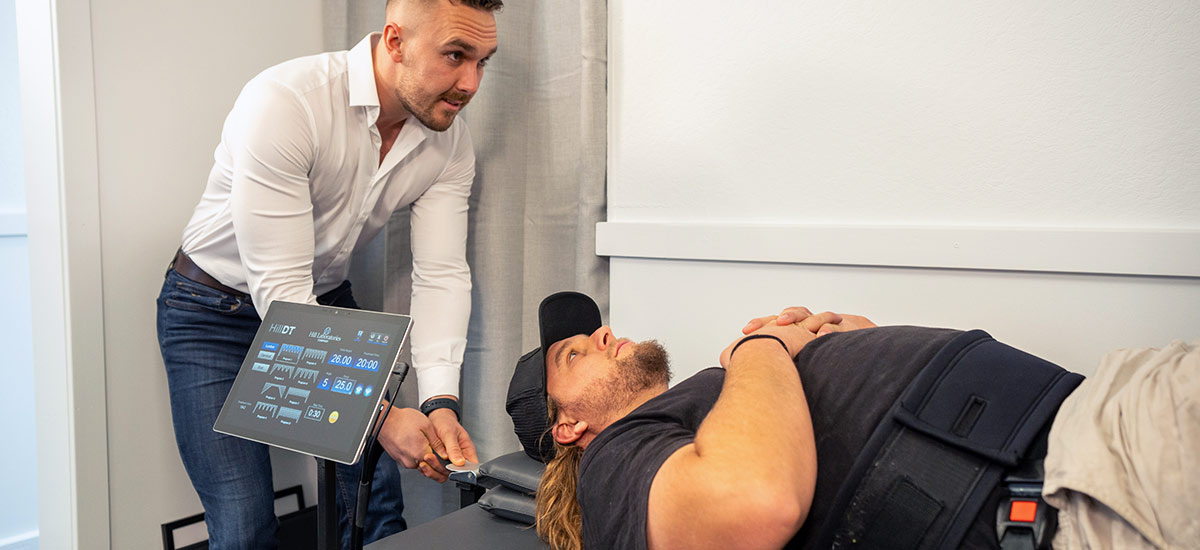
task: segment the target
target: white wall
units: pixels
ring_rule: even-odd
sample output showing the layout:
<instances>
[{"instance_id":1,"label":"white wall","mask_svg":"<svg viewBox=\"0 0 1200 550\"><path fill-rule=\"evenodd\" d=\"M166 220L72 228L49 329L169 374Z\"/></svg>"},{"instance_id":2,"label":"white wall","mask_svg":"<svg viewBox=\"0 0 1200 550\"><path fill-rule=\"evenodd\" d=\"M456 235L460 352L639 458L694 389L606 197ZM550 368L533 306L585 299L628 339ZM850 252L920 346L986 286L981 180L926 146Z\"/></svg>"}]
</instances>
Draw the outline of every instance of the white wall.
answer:
<instances>
[{"instance_id":1,"label":"white wall","mask_svg":"<svg viewBox=\"0 0 1200 550\"><path fill-rule=\"evenodd\" d=\"M0 349L4 349L4 360L0 364L0 416L0 441L6 442L6 451L0 455L0 519L0 550L35 548L38 528L37 522L36 447L34 411L32 338L30 327L29 270L25 217L25 200L15 10L14 0L0 0L0 288L5 289L0 295Z\"/></svg>"},{"instance_id":2,"label":"white wall","mask_svg":"<svg viewBox=\"0 0 1200 550\"><path fill-rule=\"evenodd\" d=\"M1198 227L1200 155L1196 154L1197 107L1200 7L1188 1L1048 3L1026 0L1015 2L825 3L778 0L740 3L709 1L616 2L612 15L612 82L611 219L732 220L778 221L1129 227Z\"/></svg>"},{"instance_id":3,"label":"white wall","mask_svg":"<svg viewBox=\"0 0 1200 550\"><path fill-rule=\"evenodd\" d=\"M67 317L87 317L74 310L81 299L97 306L102 322L74 328L68 339L97 339L102 356L68 368L66 378L40 380L40 395L96 394L94 381L79 388L80 371L99 373L101 395L76 405L79 413L63 422L50 422L55 429L90 430L91 419L100 416L100 447L107 457L75 456L81 466L68 468L67 478L92 464L108 468L101 495L92 494L98 471L79 478L78 503L71 503L75 489L55 492L55 516L98 504L109 512L78 515L109 520L100 527L80 519L77 533L42 532L64 547L77 537L89 548L154 548L162 544L158 524L200 512L199 503L184 474L175 446L167 399L167 385L155 338L155 298L167 263L179 242L181 229L203 189L224 115L248 77L277 61L323 50L319 1L210 2L184 5L167 2L98 0L69 2L55 7L59 16L52 31L38 37L56 41L55 71L63 75L60 148L67 212L37 197L42 216L64 216L66 233L91 234L99 248L84 255L67 245L66 262L76 266L97 259L95 282L100 300L67 296ZM311 481L311 462L295 456L281 456L278 486ZM51 27L43 18L53 12L31 1L22 25ZM54 187L54 173L31 174L30 189ZM35 254L45 256L58 241L43 238ZM58 465L58 452L40 458ZM83 33L70 25L84 22ZM82 68L77 52L86 52ZM68 442L51 450L68 450Z\"/></svg>"},{"instance_id":4,"label":"white wall","mask_svg":"<svg viewBox=\"0 0 1200 550\"><path fill-rule=\"evenodd\" d=\"M1082 372L1092 372L1101 353L1118 346L1154 346L1176 338L1200 338L1200 187L1200 64L1200 5L1193 2L1094 3L992 2L854 3L613 0L610 4L609 211L598 238L599 253L611 256L611 323L629 337L660 337L674 354L677 377L711 364L748 318L794 304L867 314L880 322L985 328L1003 340ZM959 248L963 228L983 229L990 237L975 243L964 264ZM918 243L897 238L896 234L925 236Z\"/></svg>"},{"instance_id":5,"label":"white wall","mask_svg":"<svg viewBox=\"0 0 1200 550\"><path fill-rule=\"evenodd\" d=\"M5 441L5 451L0 456L0 506L0 550L20 550L35 548L38 535L37 492L37 465L34 411L35 407L33 387L34 381L33 360L31 343L28 257L27 240L24 235L5 235L0 232L0 280L0 288L10 289L0 295L0 343L5 351L4 361L0 365L0 377L4 382L0 389L0 417L6 420L0 424L0 440ZM12 182L0 181L1 188ZM0 158L10 157L5 150Z\"/></svg>"},{"instance_id":6,"label":"white wall","mask_svg":"<svg viewBox=\"0 0 1200 550\"><path fill-rule=\"evenodd\" d=\"M0 216L5 216L5 228L11 228L12 216L23 215L25 208L25 198L23 180L22 137L21 133L19 76L16 33L15 0L0 0ZM4 233L16 232L10 229Z\"/></svg>"},{"instance_id":7,"label":"white wall","mask_svg":"<svg viewBox=\"0 0 1200 550\"><path fill-rule=\"evenodd\" d=\"M103 281L104 327L104 333L112 548L150 548L161 546L158 524L202 511L182 467L174 440L165 376L155 337L155 301L167 263L178 246L181 232L204 187L223 120L242 86L257 72L282 60L323 51L320 0L225 1L176 3L141 0L91 0L99 193L99 225ZM307 496L313 502L311 460L282 454L276 457L278 487L309 481Z\"/></svg>"}]
</instances>

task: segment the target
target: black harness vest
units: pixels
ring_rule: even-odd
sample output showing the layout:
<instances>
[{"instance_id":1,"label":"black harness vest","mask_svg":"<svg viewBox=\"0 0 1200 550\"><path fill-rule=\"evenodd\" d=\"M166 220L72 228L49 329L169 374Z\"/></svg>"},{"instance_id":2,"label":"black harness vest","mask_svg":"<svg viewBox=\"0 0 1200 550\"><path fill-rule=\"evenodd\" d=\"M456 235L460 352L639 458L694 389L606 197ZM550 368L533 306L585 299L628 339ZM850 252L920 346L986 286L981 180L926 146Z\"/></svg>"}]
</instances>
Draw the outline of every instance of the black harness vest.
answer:
<instances>
[{"instance_id":1,"label":"black harness vest","mask_svg":"<svg viewBox=\"0 0 1200 550\"><path fill-rule=\"evenodd\" d=\"M1008 506L1015 500L1040 501L1039 466L1045 451L1045 436L1060 405L1084 377L994 340L988 333L975 329L952 338L917 374L876 427L842 485L826 520L812 534L816 548L854 549L960 549L968 527L980 517L989 517L996 509L998 545L1007 549L1048 545L1049 531L1044 501L1036 506L1043 511L1036 522L1010 522Z\"/></svg>"}]
</instances>

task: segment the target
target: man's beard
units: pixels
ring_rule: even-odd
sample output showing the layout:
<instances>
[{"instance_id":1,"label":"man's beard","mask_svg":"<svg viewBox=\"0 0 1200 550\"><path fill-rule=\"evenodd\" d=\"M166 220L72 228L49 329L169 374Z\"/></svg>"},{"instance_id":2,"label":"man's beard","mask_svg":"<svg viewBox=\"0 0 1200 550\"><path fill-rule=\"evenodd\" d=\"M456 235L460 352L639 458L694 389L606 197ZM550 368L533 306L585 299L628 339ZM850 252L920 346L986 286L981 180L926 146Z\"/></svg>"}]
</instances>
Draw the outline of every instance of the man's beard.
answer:
<instances>
[{"instance_id":1,"label":"man's beard","mask_svg":"<svg viewBox=\"0 0 1200 550\"><path fill-rule=\"evenodd\" d=\"M637 344L633 354L623 359L619 359L617 363L619 375L624 378L623 382L627 391L634 393L659 385L666 385L669 381L671 375L668 354L661 344L654 340L648 340Z\"/></svg>"},{"instance_id":2,"label":"man's beard","mask_svg":"<svg viewBox=\"0 0 1200 550\"><path fill-rule=\"evenodd\" d=\"M402 107L410 113L425 126L435 131L442 132L447 130L452 124L458 113L462 111L471 98L471 95L449 92L440 94L422 108L417 106L415 102L410 100L406 94L400 90L396 90L395 95ZM457 111L448 113L448 116L443 119L437 117L436 110L443 98L462 103Z\"/></svg>"},{"instance_id":3,"label":"man's beard","mask_svg":"<svg viewBox=\"0 0 1200 550\"><path fill-rule=\"evenodd\" d=\"M629 405L638 394L654 387L667 385L671 376L668 353L656 340L649 340L637 344L632 355L617 361L617 366L607 378L595 382L584 392L584 396L568 407L577 411L581 414L596 420L608 419L619 410Z\"/></svg>"}]
</instances>

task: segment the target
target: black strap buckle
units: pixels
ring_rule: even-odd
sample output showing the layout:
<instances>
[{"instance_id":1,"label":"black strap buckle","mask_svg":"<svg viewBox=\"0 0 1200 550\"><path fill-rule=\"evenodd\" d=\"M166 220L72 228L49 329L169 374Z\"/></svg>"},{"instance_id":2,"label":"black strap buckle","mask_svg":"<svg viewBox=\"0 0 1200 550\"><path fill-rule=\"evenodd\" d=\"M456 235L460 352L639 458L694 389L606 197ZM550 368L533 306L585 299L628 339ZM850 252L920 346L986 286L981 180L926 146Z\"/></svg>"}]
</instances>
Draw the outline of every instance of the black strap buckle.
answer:
<instances>
[{"instance_id":1,"label":"black strap buckle","mask_svg":"<svg viewBox=\"0 0 1200 550\"><path fill-rule=\"evenodd\" d=\"M1041 550L1050 548L1050 543L1057 526L1057 511L1052 508L1041 498L1042 480L1022 479L1018 476L1011 475L1006 477L1003 483L1003 492L996 511L996 532L1002 550Z\"/></svg>"}]
</instances>

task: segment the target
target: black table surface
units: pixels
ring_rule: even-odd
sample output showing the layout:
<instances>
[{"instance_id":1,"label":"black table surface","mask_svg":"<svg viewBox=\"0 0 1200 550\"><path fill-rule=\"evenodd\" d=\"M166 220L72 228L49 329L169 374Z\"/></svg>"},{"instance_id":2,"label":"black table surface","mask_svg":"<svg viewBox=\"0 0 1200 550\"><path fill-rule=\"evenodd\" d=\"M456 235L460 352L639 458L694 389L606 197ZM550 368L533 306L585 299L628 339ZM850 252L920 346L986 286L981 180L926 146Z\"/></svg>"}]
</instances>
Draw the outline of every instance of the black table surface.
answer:
<instances>
[{"instance_id":1,"label":"black table surface","mask_svg":"<svg viewBox=\"0 0 1200 550\"><path fill-rule=\"evenodd\" d=\"M367 545L364 550L452 549L459 550L545 550L549 547L538 538L534 527L497 517L475 504Z\"/></svg>"}]
</instances>

